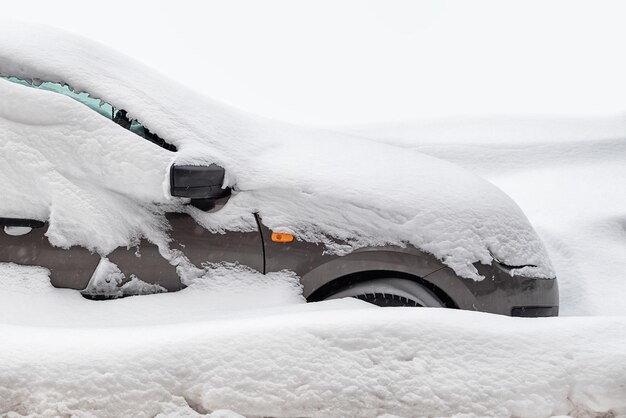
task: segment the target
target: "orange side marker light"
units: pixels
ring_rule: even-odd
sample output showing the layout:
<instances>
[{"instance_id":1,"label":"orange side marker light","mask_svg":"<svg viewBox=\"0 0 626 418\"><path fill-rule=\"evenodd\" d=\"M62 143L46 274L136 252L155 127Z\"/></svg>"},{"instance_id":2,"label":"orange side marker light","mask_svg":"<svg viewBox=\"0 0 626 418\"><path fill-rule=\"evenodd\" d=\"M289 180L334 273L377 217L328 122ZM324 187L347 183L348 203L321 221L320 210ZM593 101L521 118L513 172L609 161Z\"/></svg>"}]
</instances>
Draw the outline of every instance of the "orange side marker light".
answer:
<instances>
[{"instance_id":1,"label":"orange side marker light","mask_svg":"<svg viewBox=\"0 0 626 418\"><path fill-rule=\"evenodd\" d=\"M293 241L295 237L291 234L287 233L282 233L272 232L271 239L273 242L282 243L288 243Z\"/></svg>"}]
</instances>

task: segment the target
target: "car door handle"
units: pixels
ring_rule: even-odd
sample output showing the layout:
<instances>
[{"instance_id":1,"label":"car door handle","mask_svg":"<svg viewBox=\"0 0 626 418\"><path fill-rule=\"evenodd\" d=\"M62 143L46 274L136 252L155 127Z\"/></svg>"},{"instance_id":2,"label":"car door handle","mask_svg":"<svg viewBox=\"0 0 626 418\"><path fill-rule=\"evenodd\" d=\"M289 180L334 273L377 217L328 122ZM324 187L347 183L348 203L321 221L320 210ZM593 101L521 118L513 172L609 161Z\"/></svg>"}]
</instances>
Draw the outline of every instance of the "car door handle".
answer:
<instances>
[{"instance_id":1,"label":"car door handle","mask_svg":"<svg viewBox=\"0 0 626 418\"><path fill-rule=\"evenodd\" d=\"M35 228L39 228L44 227L45 223L41 221L29 219L11 218L0 218L0 227L18 227Z\"/></svg>"}]
</instances>

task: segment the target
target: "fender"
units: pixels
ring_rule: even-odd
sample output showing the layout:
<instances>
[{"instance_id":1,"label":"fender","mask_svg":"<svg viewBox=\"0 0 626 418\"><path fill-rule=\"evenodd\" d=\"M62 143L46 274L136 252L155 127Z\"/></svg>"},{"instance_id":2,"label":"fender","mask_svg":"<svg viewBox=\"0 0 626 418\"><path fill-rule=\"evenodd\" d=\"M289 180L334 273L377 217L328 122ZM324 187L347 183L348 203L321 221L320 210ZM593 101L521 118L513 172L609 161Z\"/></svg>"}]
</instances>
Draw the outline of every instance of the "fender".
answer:
<instances>
[{"instance_id":1,"label":"fender","mask_svg":"<svg viewBox=\"0 0 626 418\"><path fill-rule=\"evenodd\" d=\"M384 271L408 274L422 279L444 267L441 263L432 256L412 248L390 247L366 247L342 256L323 256L324 262L301 276L301 282L304 288L304 296L308 297L323 286L345 276L376 271Z\"/></svg>"},{"instance_id":2,"label":"fender","mask_svg":"<svg viewBox=\"0 0 626 418\"><path fill-rule=\"evenodd\" d=\"M394 246L376 247L363 247L343 256L326 254L324 245L295 240L287 243L273 242L271 238L272 231L259 222L259 228L263 237L265 252L265 272L279 271L285 269L293 271L300 277L300 281L303 287L303 295L308 298L321 288L339 279L360 273L367 274L374 272L387 272L387 276L395 274L408 276L425 281L438 288L452 299L461 298L467 300L474 299L464 282L460 287L459 282L469 281L449 274L438 275L436 280L429 280L430 275L447 268L442 263L432 255L409 246L405 247Z\"/></svg>"}]
</instances>

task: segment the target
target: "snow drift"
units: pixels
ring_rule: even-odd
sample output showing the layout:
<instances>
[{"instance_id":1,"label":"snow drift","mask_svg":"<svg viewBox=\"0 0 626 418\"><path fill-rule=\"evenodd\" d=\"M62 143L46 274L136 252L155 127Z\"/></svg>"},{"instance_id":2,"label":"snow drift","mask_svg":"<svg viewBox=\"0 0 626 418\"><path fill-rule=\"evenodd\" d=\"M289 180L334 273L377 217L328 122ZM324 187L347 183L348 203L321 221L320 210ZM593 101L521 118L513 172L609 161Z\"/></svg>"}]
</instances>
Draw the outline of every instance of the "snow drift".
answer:
<instances>
[{"instance_id":1,"label":"snow drift","mask_svg":"<svg viewBox=\"0 0 626 418\"><path fill-rule=\"evenodd\" d=\"M204 226L212 229L251 230L250 213L257 211L268 228L294 233L300 239L325 243L331 252L342 253L358 247L392 244L414 246L433 254L464 277L481 279L472 263L491 263L493 256L511 266L527 266L512 273L552 278L554 274L542 243L515 202L488 182L455 165L423 154L323 130L306 129L257 118L214 102L101 45L45 27L5 24L0 29L0 75L28 80L64 83L123 109L149 129L178 148L176 153L156 147L67 97L0 80L0 195L0 215L50 220L49 238L55 246L81 245L105 255L118 246L129 246L142 236L159 245L164 256L176 262L168 247L167 225L162 213L193 209L183 207L184 200L170 198L167 183L170 164L218 164L227 170L226 186L234 186L235 193L225 207L214 214L194 213Z\"/></svg>"},{"instance_id":2,"label":"snow drift","mask_svg":"<svg viewBox=\"0 0 626 418\"><path fill-rule=\"evenodd\" d=\"M626 318L557 318L525 319L438 308L380 308L352 299L303 304L294 291L293 278L276 276L246 292L243 285L239 293L224 280L216 284L208 277L211 293L197 286L175 293L137 297L97 303L82 299L76 292L51 288L44 274L22 266L10 276L25 278L8 284L0 295L3 316L0 326L0 416L81 416L192 417L227 409L246 416L301 417L376 417L387 413L402 417L431 416L480 417L545 417L568 414L579 418L626 416ZM24 292L26 280L38 282ZM265 287L262 297L253 296ZM255 283L243 277L246 285Z\"/></svg>"}]
</instances>

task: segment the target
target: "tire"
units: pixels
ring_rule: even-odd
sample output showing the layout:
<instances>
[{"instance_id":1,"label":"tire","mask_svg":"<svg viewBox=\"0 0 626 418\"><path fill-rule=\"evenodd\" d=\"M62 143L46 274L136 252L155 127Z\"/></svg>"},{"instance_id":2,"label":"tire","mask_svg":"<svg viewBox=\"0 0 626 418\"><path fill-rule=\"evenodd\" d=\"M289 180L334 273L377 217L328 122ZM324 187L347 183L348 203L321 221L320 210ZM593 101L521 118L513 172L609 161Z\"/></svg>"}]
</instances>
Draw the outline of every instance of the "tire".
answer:
<instances>
[{"instance_id":1,"label":"tire","mask_svg":"<svg viewBox=\"0 0 626 418\"><path fill-rule=\"evenodd\" d=\"M430 290L416 282L407 279L387 278L382 278L356 283L341 290L326 298L327 300L348 297L352 297L382 307L445 307L444 303Z\"/></svg>"}]
</instances>

